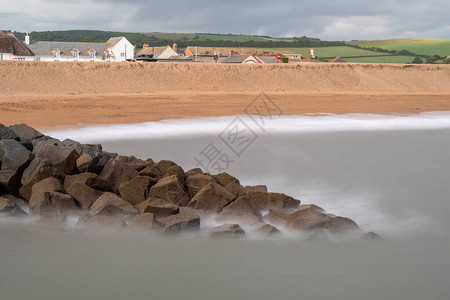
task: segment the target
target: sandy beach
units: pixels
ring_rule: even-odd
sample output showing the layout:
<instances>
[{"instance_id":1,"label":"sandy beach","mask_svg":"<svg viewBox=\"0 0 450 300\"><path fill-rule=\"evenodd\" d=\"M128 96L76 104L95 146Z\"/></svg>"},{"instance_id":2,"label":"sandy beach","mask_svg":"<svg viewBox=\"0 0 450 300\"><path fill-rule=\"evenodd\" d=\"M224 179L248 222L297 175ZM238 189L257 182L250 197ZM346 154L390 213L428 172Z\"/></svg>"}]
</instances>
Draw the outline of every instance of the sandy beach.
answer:
<instances>
[{"instance_id":1,"label":"sandy beach","mask_svg":"<svg viewBox=\"0 0 450 300\"><path fill-rule=\"evenodd\" d=\"M313 64L291 65L241 65L158 63L66 63L0 62L0 108L1 122L5 124L25 123L42 130L63 126L75 126L83 124L135 123L167 119L244 114L245 107L263 91L275 102L285 115L328 113L415 113L427 111L450 111L450 65L394 65L372 64Z\"/></svg>"}]
</instances>

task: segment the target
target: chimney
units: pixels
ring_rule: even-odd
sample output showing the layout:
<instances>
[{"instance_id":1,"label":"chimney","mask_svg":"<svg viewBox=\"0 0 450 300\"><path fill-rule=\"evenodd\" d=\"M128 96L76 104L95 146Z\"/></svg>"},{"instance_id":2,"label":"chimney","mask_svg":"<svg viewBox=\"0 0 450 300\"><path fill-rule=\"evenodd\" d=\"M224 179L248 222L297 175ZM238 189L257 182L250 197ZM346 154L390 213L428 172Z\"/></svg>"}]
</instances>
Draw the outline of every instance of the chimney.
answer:
<instances>
[{"instance_id":1,"label":"chimney","mask_svg":"<svg viewBox=\"0 0 450 300\"><path fill-rule=\"evenodd\" d=\"M24 41L26 45L30 45L30 38L28 34L28 32L25 37L25 41Z\"/></svg>"},{"instance_id":2,"label":"chimney","mask_svg":"<svg viewBox=\"0 0 450 300\"><path fill-rule=\"evenodd\" d=\"M177 51L177 45L178 44L174 43L172 48L176 51Z\"/></svg>"},{"instance_id":3,"label":"chimney","mask_svg":"<svg viewBox=\"0 0 450 300\"><path fill-rule=\"evenodd\" d=\"M143 48L145 48L149 47L149 44L144 43L143 46Z\"/></svg>"}]
</instances>

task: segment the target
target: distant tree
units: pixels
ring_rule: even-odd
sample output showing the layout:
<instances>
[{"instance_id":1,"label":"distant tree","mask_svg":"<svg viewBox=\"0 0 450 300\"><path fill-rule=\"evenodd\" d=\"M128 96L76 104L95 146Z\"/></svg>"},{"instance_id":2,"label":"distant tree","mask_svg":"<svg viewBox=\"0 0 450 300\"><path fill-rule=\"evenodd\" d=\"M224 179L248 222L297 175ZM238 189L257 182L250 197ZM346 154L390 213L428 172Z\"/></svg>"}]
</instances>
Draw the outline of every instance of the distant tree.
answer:
<instances>
[{"instance_id":1,"label":"distant tree","mask_svg":"<svg viewBox=\"0 0 450 300\"><path fill-rule=\"evenodd\" d=\"M406 56L410 55L414 55L414 53L412 53L409 51L405 49L401 50L397 53L400 55L406 55Z\"/></svg>"},{"instance_id":2,"label":"distant tree","mask_svg":"<svg viewBox=\"0 0 450 300\"><path fill-rule=\"evenodd\" d=\"M419 57L415 57L412 62L414 64L422 64L423 62L423 60Z\"/></svg>"},{"instance_id":3,"label":"distant tree","mask_svg":"<svg viewBox=\"0 0 450 300\"><path fill-rule=\"evenodd\" d=\"M446 64L450 64L450 56L447 56L444 60L444 61Z\"/></svg>"}]
</instances>

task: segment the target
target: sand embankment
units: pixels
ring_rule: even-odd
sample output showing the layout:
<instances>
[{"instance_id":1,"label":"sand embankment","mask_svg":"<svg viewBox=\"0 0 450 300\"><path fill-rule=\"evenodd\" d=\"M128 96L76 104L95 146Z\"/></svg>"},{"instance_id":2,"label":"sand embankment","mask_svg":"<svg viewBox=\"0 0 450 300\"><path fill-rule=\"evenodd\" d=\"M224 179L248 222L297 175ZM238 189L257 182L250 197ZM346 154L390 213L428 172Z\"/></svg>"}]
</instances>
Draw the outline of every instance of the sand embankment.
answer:
<instances>
[{"instance_id":1,"label":"sand embankment","mask_svg":"<svg viewBox=\"0 0 450 300\"><path fill-rule=\"evenodd\" d=\"M58 125L75 125L79 123L127 123L184 117L240 114L243 109L260 91L264 91L276 101L285 114L365 112L411 112L437 110L450 110L450 65L338 64L262 65L191 64L177 63L86 63L0 62L0 122L9 123L26 122L39 128L52 127Z\"/></svg>"}]
</instances>

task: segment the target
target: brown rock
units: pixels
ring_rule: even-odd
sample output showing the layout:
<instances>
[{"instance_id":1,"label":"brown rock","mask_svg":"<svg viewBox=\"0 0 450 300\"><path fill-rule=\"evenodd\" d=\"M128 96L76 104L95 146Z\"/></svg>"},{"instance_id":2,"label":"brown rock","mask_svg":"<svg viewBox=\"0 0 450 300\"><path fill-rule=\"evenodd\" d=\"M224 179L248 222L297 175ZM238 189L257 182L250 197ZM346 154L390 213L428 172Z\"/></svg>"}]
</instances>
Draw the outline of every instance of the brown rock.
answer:
<instances>
[{"instance_id":1,"label":"brown rock","mask_svg":"<svg viewBox=\"0 0 450 300\"><path fill-rule=\"evenodd\" d=\"M157 228L162 228L164 232L171 233L175 233L183 231L194 231L199 230L200 226L200 219L198 216L190 214L178 214L166 217L155 220L154 225Z\"/></svg>"},{"instance_id":2,"label":"brown rock","mask_svg":"<svg viewBox=\"0 0 450 300\"><path fill-rule=\"evenodd\" d=\"M114 159L110 159L103 169L100 176L108 181L109 185L109 189L111 192L118 193L119 191L119 187L121 183L130 181L134 177L138 176L138 172L132 167L123 162Z\"/></svg>"},{"instance_id":3,"label":"brown rock","mask_svg":"<svg viewBox=\"0 0 450 300\"><path fill-rule=\"evenodd\" d=\"M331 218L327 215L317 211L311 208L307 208L305 209L299 210L289 215L287 222L287 228L299 230L310 230L318 228L323 228L324 224Z\"/></svg>"},{"instance_id":4,"label":"brown rock","mask_svg":"<svg viewBox=\"0 0 450 300\"><path fill-rule=\"evenodd\" d=\"M148 176L157 179L159 179L163 177L163 174L153 165L151 165L147 167L139 172L139 175L144 176Z\"/></svg>"},{"instance_id":5,"label":"brown rock","mask_svg":"<svg viewBox=\"0 0 450 300\"><path fill-rule=\"evenodd\" d=\"M230 182L232 183L228 184L225 188L230 192L233 194L235 199L245 195L247 194L247 191L239 184L235 182Z\"/></svg>"},{"instance_id":6,"label":"brown rock","mask_svg":"<svg viewBox=\"0 0 450 300\"><path fill-rule=\"evenodd\" d=\"M115 158L117 160L125 163L139 172L147 167L151 164L153 164L153 162L152 160L148 161L150 160L145 161L134 156L120 156L120 155Z\"/></svg>"},{"instance_id":7,"label":"brown rock","mask_svg":"<svg viewBox=\"0 0 450 300\"><path fill-rule=\"evenodd\" d=\"M69 188L67 189L67 193L73 197L77 202L81 208L86 209L90 207L103 193L104 192L93 189L84 183L80 182L76 182L72 184L71 184Z\"/></svg>"},{"instance_id":8,"label":"brown rock","mask_svg":"<svg viewBox=\"0 0 450 300\"><path fill-rule=\"evenodd\" d=\"M15 207L14 209L10 211L7 215L9 217L24 217L28 216L28 214L20 208L19 207Z\"/></svg>"},{"instance_id":9,"label":"brown rock","mask_svg":"<svg viewBox=\"0 0 450 300\"><path fill-rule=\"evenodd\" d=\"M51 144L45 144L40 147L36 152L36 156L41 158L48 159L52 163L54 167L58 169L67 175L75 174L77 171L77 160L79 157L79 153L74 149L72 147L58 146Z\"/></svg>"},{"instance_id":10,"label":"brown rock","mask_svg":"<svg viewBox=\"0 0 450 300\"><path fill-rule=\"evenodd\" d=\"M272 208L278 208L289 209L299 207L300 201L293 198L282 193L261 192L257 191L251 191L247 193L247 195L251 202L257 206L261 210L266 210Z\"/></svg>"},{"instance_id":11,"label":"brown rock","mask_svg":"<svg viewBox=\"0 0 450 300\"><path fill-rule=\"evenodd\" d=\"M0 213L7 213L11 211L15 208L16 208L16 204L11 200L7 198L1 197L0 195Z\"/></svg>"},{"instance_id":12,"label":"brown rock","mask_svg":"<svg viewBox=\"0 0 450 300\"><path fill-rule=\"evenodd\" d=\"M241 223L245 223L250 224L258 222L263 218L257 207L251 202L249 200L247 196L242 196L227 206L223 208L222 212L216 217L216 221L220 222L227 221L233 221Z\"/></svg>"},{"instance_id":13,"label":"brown rock","mask_svg":"<svg viewBox=\"0 0 450 300\"><path fill-rule=\"evenodd\" d=\"M92 215L88 213L82 213L79 217L77 224L78 225L96 226L98 227L119 228L123 227L127 224L122 220L120 218L107 215Z\"/></svg>"},{"instance_id":14,"label":"brown rock","mask_svg":"<svg viewBox=\"0 0 450 300\"><path fill-rule=\"evenodd\" d=\"M216 182L216 181L211 175L200 173L202 174L197 174L189 176L186 181L186 186L190 196L193 197L203 188L207 185L212 182Z\"/></svg>"},{"instance_id":15,"label":"brown rock","mask_svg":"<svg viewBox=\"0 0 450 300\"><path fill-rule=\"evenodd\" d=\"M96 200L91 207L91 215L103 215L124 216L129 216L134 215L138 213L137 209L130 204L111 192L106 192Z\"/></svg>"},{"instance_id":16,"label":"brown rock","mask_svg":"<svg viewBox=\"0 0 450 300\"><path fill-rule=\"evenodd\" d=\"M264 192L268 192L267 187L266 185L256 185L252 186L245 186L245 190L247 190L247 192L252 191Z\"/></svg>"},{"instance_id":17,"label":"brown rock","mask_svg":"<svg viewBox=\"0 0 450 300\"><path fill-rule=\"evenodd\" d=\"M324 229L332 233L344 233L352 231L360 231L360 229L358 225L352 220L348 218L342 217L333 217L328 220L324 225Z\"/></svg>"},{"instance_id":18,"label":"brown rock","mask_svg":"<svg viewBox=\"0 0 450 300\"><path fill-rule=\"evenodd\" d=\"M1 170L12 170L17 171L23 173L23 172L31 161L32 161L33 157L32 153L20 143L15 140L0 140L0 154Z\"/></svg>"},{"instance_id":19,"label":"brown rock","mask_svg":"<svg viewBox=\"0 0 450 300\"><path fill-rule=\"evenodd\" d=\"M91 173L87 172L85 173L84 173L73 175L66 176L65 180L64 181L64 188L67 189L73 184L77 182L86 184L88 186L94 189L103 191L107 191L109 183L103 178L94 173Z\"/></svg>"},{"instance_id":20,"label":"brown rock","mask_svg":"<svg viewBox=\"0 0 450 300\"><path fill-rule=\"evenodd\" d=\"M21 174L18 172L14 170L0 170L0 193L8 193L17 194L20 189L21 183Z\"/></svg>"},{"instance_id":21,"label":"brown rock","mask_svg":"<svg viewBox=\"0 0 450 300\"><path fill-rule=\"evenodd\" d=\"M176 165L168 168L164 176L165 177L176 175L180 182L184 183L185 181L185 174L183 168L177 165Z\"/></svg>"},{"instance_id":22,"label":"brown rock","mask_svg":"<svg viewBox=\"0 0 450 300\"><path fill-rule=\"evenodd\" d=\"M30 212L34 214L39 214L43 215L47 214L54 213L55 209L56 209L50 199L50 195L44 195L48 192L57 192L64 193L65 191L61 183L58 179L50 177L43 180L33 185L32 192L29 203L30 208Z\"/></svg>"},{"instance_id":23,"label":"brown rock","mask_svg":"<svg viewBox=\"0 0 450 300\"><path fill-rule=\"evenodd\" d=\"M154 216L152 213L144 213L133 218L128 224L128 228L135 230L145 231L150 230L153 228Z\"/></svg>"},{"instance_id":24,"label":"brown rock","mask_svg":"<svg viewBox=\"0 0 450 300\"><path fill-rule=\"evenodd\" d=\"M268 224L264 224L258 228L258 232L266 235L270 235L279 234L280 232L277 228L271 225Z\"/></svg>"},{"instance_id":25,"label":"brown rock","mask_svg":"<svg viewBox=\"0 0 450 300\"><path fill-rule=\"evenodd\" d=\"M214 177L218 183L224 187L225 187L232 182L234 182L238 184L240 184L239 180L236 178L225 172L224 172L214 176Z\"/></svg>"},{"instance_id":26,"label":"brown rock","mask_svg":"<svg viewBox=\"0 0 450 300\"><path fill-rule=\"evenodd\" d=\"M91 166L93 162L93 158L89 155L87 154L83 154L78 158L76 162L77 168L78 171L83 173L84 172L88 172L89 167Z\"/></svg>"},{"instance_id":27,"label":"brown rock","mask_svg":"<svg viewBox=\"0 0 450 300\"><path fill-rule=\"evenodd\" d=\"M264 217L270 222L270 224L278 226L283 228L286 226L287 220L289 216L294 211L290 211L281 209L269 209L269 213Z\"/></svg>"},{"instance_id":28,"label":"brown rock","mask_svg":"<svg viewBox=\"0 0 450 300\"><path fill-rule=\"evenodd\" d=\"M193 169L186 171L185 174L186 178L187 178L194 175L199 174L203 174L203 171L199 168L193 168Z\"/></svg>"},{"instance_id":29,"label":"brown rock","mask_svg":"<svg viewBox=\"0 0 450 300\"><path fill-rule=\"evenodd\" d=\"M28 141L41 137L43 137L43 134L25 124L14 124L16 125L9 126L7 130L3 133L3 139L14 139L22 142L24 141Z\"/></svg>"},{"instance_id":30,"label":"brown rock","mask_svg":"<svg viewBox=\"0 0 450 300\"><path fill-rule=\"evenodd\" d=\"M51 162L47 159L38 158L34 158L33 160L24 172L21 182L22 186L20 189L20 195L27 200L29 200L31 196L32 190L33 185L47 178L56 178L62 182L64 180L65 174L59 170L55 168Z\"/></svg>"},{"instance_id":31,"label":"brown rock","mask_svg":"<svg viewBox=\"0 0 450 300\"><path fill-rule=\"evenodd\" d=\"M230 203L235 199L234 195L227 190L223 187L216 183L211 182L198 192L191 200L187 205L187 207L209 211L218 213L226 206Z\"/></svg>"},{"instance_id":32,"label":"brown rock","mask_svg":"<svg viewBox=\"0 0 450 300\"><path fill-rule=\"evenodd\" d=\"M15 207L17 207L24 211L24 212L28 214L30 210L29 209L29 203L24 200L13 195L9 194L4 194L0 196L0 198L5 198L13 202Z\"/></svg>"},{"instance_id":33,"label":"brown rock","mask_svg":"<svg viewBox=\"0 0 450 300\"><path fill-rule=\"evenodd\" d=\"M298 210L309 208L311 208L317 211L322 213L326 213L326 211L322 208L316 205L312 204L301 204L298 208Z\"/></svg>"},{"instance_id":34,"label":"brown rock","mask_svg":"<svg viewBox=\"0 0 450 300\"><path fill-rule=\"evenodd\" d=\"M241 237L245 235L245 231L237 224L223 224L223 225L215 227L209 232L209 236L215 238L224 238L237 237Z\"/></svg>"},{"instance_id":35,"label":"brown rock","mask_svg":"<svg viewBox=\"0 0 450 300\"><path fill-rule=\"evenodd\" d=\"M148 196L150 188L158 182L154 179L147 176L137 176L130 180L131 181L121 183L119 187L119 191L121 198L133 205L136 205L146 200Z\"/></svg>"},{"instance_id":36,"label":"brown rock","mask_svg":"<svg viewBox=\"0 0 450 300\"><path fill-rule=\"evenodd\" d=\"M158 169L161 174L166 174L167 171L170 167L178 165L172 161L168 160L162 160L157 163L153 165L156 169Z\"/></svg>"},{"instance_id":37,"label":"brown rock","mask_svg":"<svg viewBox=\"0 0 450 300\"><path fill-rule=\"evenodd\" d=\"M152 186L149 192L149 197L164 199L169 201L178 206L185 206L190 200L183 186L175 174L171 176L160 179L154 186Z\"/></svg>"},{"instance_id":38,"label":"brown rock","mask_svg":"<svg viewBox=\"0 0 450 300\"><path fill-rule=\"evenodd\" d=\"M154 214L155 217L164 217L176 214L179 212L179 207L171 202L167 200L158 198L149 198L146 202L146 203L142 211L142 213L150 213Z\"/></svg>"}]
</instances>

